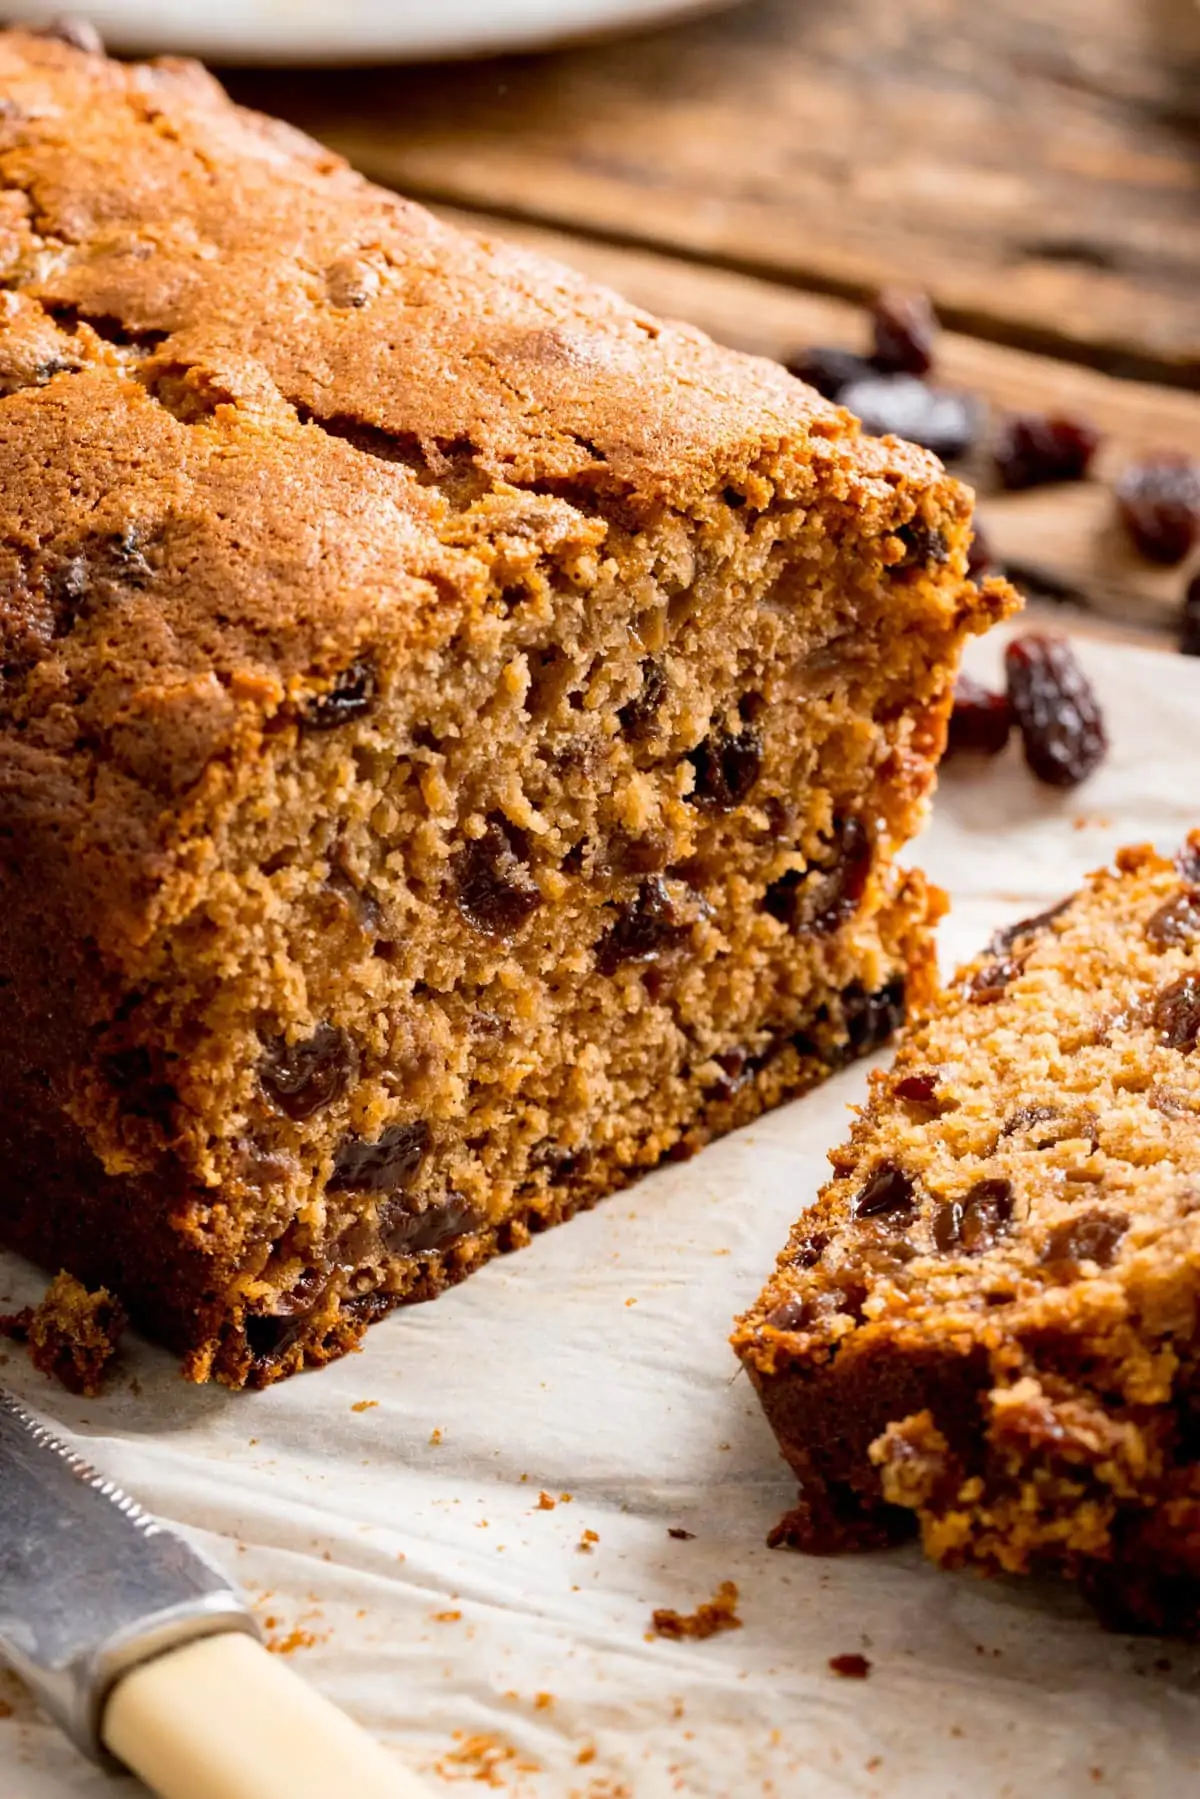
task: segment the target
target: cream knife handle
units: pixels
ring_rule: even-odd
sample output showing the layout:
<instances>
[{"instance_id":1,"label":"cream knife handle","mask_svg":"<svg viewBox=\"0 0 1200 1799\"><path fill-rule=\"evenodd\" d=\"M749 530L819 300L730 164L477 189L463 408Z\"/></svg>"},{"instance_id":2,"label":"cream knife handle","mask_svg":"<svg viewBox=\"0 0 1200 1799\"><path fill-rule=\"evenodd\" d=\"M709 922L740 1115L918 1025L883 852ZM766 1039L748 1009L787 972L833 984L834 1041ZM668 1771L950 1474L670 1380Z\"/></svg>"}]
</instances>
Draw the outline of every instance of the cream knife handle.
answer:
<instances>
[{"instance_id":1,"label":"cream knife handle","mask_svg":"<svg viewBox=\"0 0 1200 1799\"><path fill-rule=\"evenodd\" d=\"M122 1677L106 1703L100 1730L107 1749L162 1799L324 1799L353 1794L356 1799L431 1799L429 1787L399 1764L344 1714L247 1634L229 1631L199 1639L139 1665Z\"/></svg>"}]
</instances>

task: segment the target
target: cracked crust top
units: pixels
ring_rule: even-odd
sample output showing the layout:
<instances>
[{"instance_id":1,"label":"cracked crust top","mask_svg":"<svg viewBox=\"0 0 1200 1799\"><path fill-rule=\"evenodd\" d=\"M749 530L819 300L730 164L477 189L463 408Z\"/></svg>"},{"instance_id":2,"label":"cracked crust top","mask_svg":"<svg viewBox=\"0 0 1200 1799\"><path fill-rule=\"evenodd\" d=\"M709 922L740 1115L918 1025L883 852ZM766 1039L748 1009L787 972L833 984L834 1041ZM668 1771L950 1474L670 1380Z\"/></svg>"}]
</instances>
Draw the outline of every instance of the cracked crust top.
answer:
<instances>
[{"instance_id":1,"label":"cracked crust top","mask_svg":"<svg viewBox=\"0 0 1200 1799\"><path fill-rule=\"evenodd\" d=\"M923 450L862 436L855 421L771 364L722 350L688 327L663 324L548 261L446 227L418 207L368 184L337 157L284 125L236 108L199 66L169 58L129 67L44 36L0 32L0 588L0 801L46 845L41 879L59 880L58 850L74 836L104 834L93 875L135 909L187 836L185 799L224 762L230 783L273 718L313 701L350 666L361 644L388 639L393 653L445 636L537 557L580 584L648 524L725 509L820 508L812 531L825 560L865 541L886 563L911 553L893 534L908 524L944 549L941 523L961 536L970 498ZM954 611L949 583L930 602Z\"/></svg>"}]
</instances>

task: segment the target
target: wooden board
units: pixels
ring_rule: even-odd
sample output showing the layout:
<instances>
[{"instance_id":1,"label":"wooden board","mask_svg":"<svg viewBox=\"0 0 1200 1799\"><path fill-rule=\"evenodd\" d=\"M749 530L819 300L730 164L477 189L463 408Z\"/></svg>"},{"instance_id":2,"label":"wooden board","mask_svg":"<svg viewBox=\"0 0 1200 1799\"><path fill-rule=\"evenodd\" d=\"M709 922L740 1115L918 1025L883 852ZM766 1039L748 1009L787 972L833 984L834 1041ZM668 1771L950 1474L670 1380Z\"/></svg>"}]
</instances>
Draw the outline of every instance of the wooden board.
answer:
<instances>
[{"instance_id":1,"label":"wooden board","mask_svg":"<svg viewBox=\"0 0 1200 1799\"><path fill-rule=\"evenodd\" d=\"M1200 396L1165 387L1117 379L1084 367L945 331L939 345L937 378L947 385L968 388L990 402L996 417L1005 410L1035 409L1084 414L1105 434L1094 482L1014 494L1001 492L990 474L986 444L966 472L980 491L980 518L999 555L1024 584L1165 639L1175 631L1186 571L1157 568L1136 554L1115 524L1109 482L1134 456L1158 449L1184 450L1200 459ZM683 318L733 347L783 360L797 346L818 343L865 349L868 329L864 311L850 303L644 251L637 251L443 207L442 215L460 226L514 239L576 267L659 314Z\"/></svg>"},{"instance_id":2,"label":"wooden board","mask_svg":"<svg viewBox=\"0 0 1200 1799\"><path fill-rule=\"evenodd\" d=\"M290 118L334 144L370 174L405 191L624 242L645 244L829 293L857 296L886 279L926 286L947 319L973 335L1051 352L1121 373L1194 386L1200 377L1200 9L1189 0L756 0L723 16L617 43L479 64L341 74L242 74L232 84L240 97Z\"/></svg>"}]
</instances>

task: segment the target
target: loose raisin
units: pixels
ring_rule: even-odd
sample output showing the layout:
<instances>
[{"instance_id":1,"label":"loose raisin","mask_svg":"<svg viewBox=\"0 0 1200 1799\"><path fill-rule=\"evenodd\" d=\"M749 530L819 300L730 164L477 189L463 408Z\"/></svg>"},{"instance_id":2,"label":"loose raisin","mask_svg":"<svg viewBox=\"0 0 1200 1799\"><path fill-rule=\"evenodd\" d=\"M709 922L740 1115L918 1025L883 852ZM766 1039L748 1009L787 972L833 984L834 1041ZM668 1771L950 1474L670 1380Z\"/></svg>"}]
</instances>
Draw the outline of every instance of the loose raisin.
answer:
<instances>
[{"instance_id":1,"label":"loose raisin","mask_svg":"<svg viewBox=\"0 0 1200 1799\"><path fill-rule=\"evenodd\" d=\"M424 1119L388 1127L375 1142L355 1138L347 1139L339 1148L329 1185L330 1191L351 1190L385 1194L404 1190L411 1186L420 1170L432 1140L431 1128Z\"/></svg>"},{"instance_id":2,"label":"loose raisin","mask_svg":"<svg viewBox=\"0 0 1200 1799\"><path fill-rule=\"evenodd\" d=\"M642 684L638 691L617 713L624 734L636 742L650 736L656 725L657 717L667 690L666 676L661 664L653 660L647 660L642 666Z\"/></svg>"},{"instance_id":3,"label":"loose raisin","mask_svg":"<svg viewBox=\"0 0 1200 1799\"><path fill-rule=\"evenodd\" d=\"M1179 645L1181 653L1190 656L1200 656L1200 572L1193 576L1186 589L1181 609Z\"/></svg>"},{"instance_id":4,"label":"loose raisin","mask_svg":"<svg viewBox=\"0 0 1200 1799\"><path fill-rule=\"evenodd\" d=\"M1082 1262L1091 1262L1102 1268L1110 1266L1128 1228L1129 1218L1123 1213L1094 1209L1061 1222L1050 1231L1041 1256L1042 1263L1074 1272Z\"/></svg>"},{"instance_id":5,"label":"loose raisin","mask_svg":"<svg viewBox=\"0 0 1200 1799\"><path fill-rule=\"evenodd\" d=\"M309 1039L290 1045L280 1038L268 1043L259 1067L259 1081L275 1106L293 1121L305 1120L343 1096L357 1079L359 1065L357 1051L353 1042L343 1030L328 1023L321 1023Z\"/></svg>"},{"instance_id":6,"label":"loose raisin","mask_svg":"<svg viewBox=\"0 0 1200 1799\"><path fill-rule=\"evenodd\" d=\"M456 899L459 910L470 925L485 935L497 938L511 937L540 905L543 897L527 866L529 849L524 833L497 814L492 816L482 837L471 841L455 860Z\"/></svg>"},{"instance_id":7,"label":"loose raisin","mask_svg":"<svg viewBox=\"0 0 1200 1799\"><path fill-rule=\"evenodd\" d=\"M785 366L794 377L812 387L825 398L835 401L839 400L844 389L853 382L872 373L872 366L868 358L840 348L817 346L795 352L787 361Z\"/></svg>"},{"instance_id":8,"label":"loose raisin","mask_svg":"<svg viewBox=\"0 0 1200 1799\"><path fill-rule=\"evenodd\" d=\"M839 401L859 418L865 431L874 436L894 435L921 445L948 461L963 456L977 439L981 415L977 402L966 393L932 388L915 376L874 374L853 381L842 390Z\"/></svg>"},{"instance_id":9,"label":"loose raisin","mask_svg":"<svg viewBox=\"0 0 1200 1799\"><path fill-rule=\"evenodd\" d=\"M1178 896L1159 907L1148 921L1145 930L1145 939L1153 949L1160 951L1194 941L1200 934L1200 888L1187 888Z\"/></svg>"},{"instance_id":10,"label":"loose raisin","mask_svg":"<svg viewBox=\"0 0 1200 1799\"><path fill-rule=\"evenodd\" d=\"M1100 434L1089 422L1079 417L1028 412L1010 415L1003 421L994 452L995 463L1003 485L1010 490L1022 490L1041 485L1082 480L1087 475L1100 441Z\"/></svg>"},{"instance_id":11,"label":"loose raisin","mask_svg":"<svg viewBox=\"0 0 1200 1799\"><path fill-rule=\"evenodd\" d=\"M866 825L854 814L834 818L829 858L807 871L790 871L768 887L763 900L764 909L795 933L825 934L835 930L856 912L866 888L872 862L872 843Z\"/></svg>"},{"instance_id":12,"label":"loose raisin","mask_svg":"<svg viewBox=\"0 0 1200 1799\"><path fill-rule=\"evenodd\" d=\"M1039 633L1027 633L1009 642L1005 656L1008 690L1022 738L1026 762L1037 779L1058 789L1076 786L1095 770L1107 752L1107 739L1097 699L1067 640Z\"/></svg>"},{"instance_id":13,"label":"loose raisin","mask_svg":"<svg viewBox=\"0 0 1200 1799\"><path fill-rule=\"evenodd\" d=\"M706 810L721 813L733 810L746 798L758 779L763 761L762 739L755 729L749 726L736 735L723 731L714 732L689 754L695 773L692 800Z\"/></svg>"},{"instance_id":14,"label":"loose raisin","mask_svg":"<svg viewBox=\"0 0 1200 1799\"><path fill-rule=\"evenodd\" d=\"M884 288L876 296L872 305L874 347L872 361L875 368L883 373L900 373L919 376L928 373L933 364L938 325L934 310L927 295L922 292L909 292L894 288Z\"/></svg>"},{"instance_id":15,"label":"loose raisin","mask_svg":"<svg viewBox=\"0 0 1200 1799\"><path fill-rule=\"evenodd\" d=\"M1165 453L1129 465L1116 486L1117 511L1138 550L1145 558L1171 566L1186 559L1200 536L1200 464L1186 455Z\"/></svg>"},{"instance_id":16,"label":"loose raisin","mask_svg":"<svg viewBox=\"0 0 1200 1799\"><path fill-rule=\"evenodd\" d=\"M370 711L375 696L375 675L373 666L359 659L337 674L328 690L311 701L305 710L304 721L308 728L322 730L336 728Z\"/></svg>"},{"instance_id":17,"label":"loose raisin","mask_svg":"<svg viewBox=\"0 0 1200 1799\"><path fill-rule=\"evenodd\" d=\"M993 1247L1011 1220L1013 1206L1011 1182L993 1178L977 1181L968 1192L962 1203L961 1240L964 1251L970 1255L981 1254Z\"/></svg>"},{"instance_id":18,"label":"loose raisin","mask_svg":"<svg viewBox=\"0 0 1200 1799\"><path fill-rule=\"evenodd\" d=\"M855 1197L852 1212L857 1219L894 1215L913 1211L914 1181L894 1163L884 1162L874 1172Z\"/></svg>"},{"instance_id":19,"label":"loose raisin","mask_svg":"<svg viewBox=\"0 0 1200 1799\"><path fill-rule=\"evenodd\" d=\"M992 757L1002 752L1008 743L1013 723L1013 708L1007 694L992 692L968 675L960 673L956 682L945 757L966 753Z\"/></svg>"},{"instance_id":20,"label":"loose raisin","mask_svg":"<svg viewBox=\"0 0 1200 1799\"><path fill-rule=\"evenodd\" d=\"M679 913L662 878L652 877L642 883L633 902L624 904L619 910L616 920L596 947L596 966L601 975L612 976L625 963L650 961L687 935L688 926L680 920Z\"/></svg>"},{"instance_id":21,"label":"loose raisin","mask_svg":"<svg viewBox=\"0 0 1200 1799\"><path fill-rule=\"evenodd\" d=\"M1152 1024L1168 1047L1187 1053L1195 1049L1200 1032L1200 976L1188 974L1180 977L1161 991L1155 1002L1152 1013Z\"/></svg>"}]
</instances>

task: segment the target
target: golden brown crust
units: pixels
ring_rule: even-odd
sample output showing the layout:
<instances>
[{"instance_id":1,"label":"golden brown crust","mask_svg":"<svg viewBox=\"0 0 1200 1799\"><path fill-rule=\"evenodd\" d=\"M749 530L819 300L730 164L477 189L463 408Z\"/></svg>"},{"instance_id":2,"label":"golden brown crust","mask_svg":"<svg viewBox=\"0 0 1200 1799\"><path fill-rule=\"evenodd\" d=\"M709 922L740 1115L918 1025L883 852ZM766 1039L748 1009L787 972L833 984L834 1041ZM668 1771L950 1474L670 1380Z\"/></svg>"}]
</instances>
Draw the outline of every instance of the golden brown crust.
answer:
<instances>
[{"instance_id":1,"label":"golden brown crust","mask_svg":"<svg viewBox=\"0 0 1200 1799\"><path fill-rule=\"evenodd\" d=\"M389 1305L438 1290L500 1248L881 1040L929 980L931 898L892 861L928 805L960 642L1011 609L1011 591L966 580L971 497L922 451L876 439L775 367L721 350L525 253L454 232L285 127L236 109L200 70L171 60L127 68L43 37L0 33L0 972L11 998L0 1026L0 1079L21 1101L0 1113L0 1226L9 1242L119 1290L140 1322L181 1349L193 1376L263 1381L342 1352Z\"/></svg>"},{"instance_id":2,"label":"golden brown crust","mask_svg":"<svg viewBox=\"0 0 1200 1799\"><path fill-rule=\"evenodd\" d=\"M1200 1113L1200 832L1173 861L1143 845L1124 851L1071 901L996 937L906 1036L891 1071L873 1076L870 1099L847 1144L830 1155L836 1175L797 1226L762 1297L734 1337L802 1485L800 1508L782 1534L803 1546L834 1549L918 1526L935 1561L1007 1570L1056 1569L1080 1578L1117 1622L1194 1634L1200 1626L1199 1474L1194 1447L1200 1252L1197 1151Z\"/></svg>"}]
</instances>

